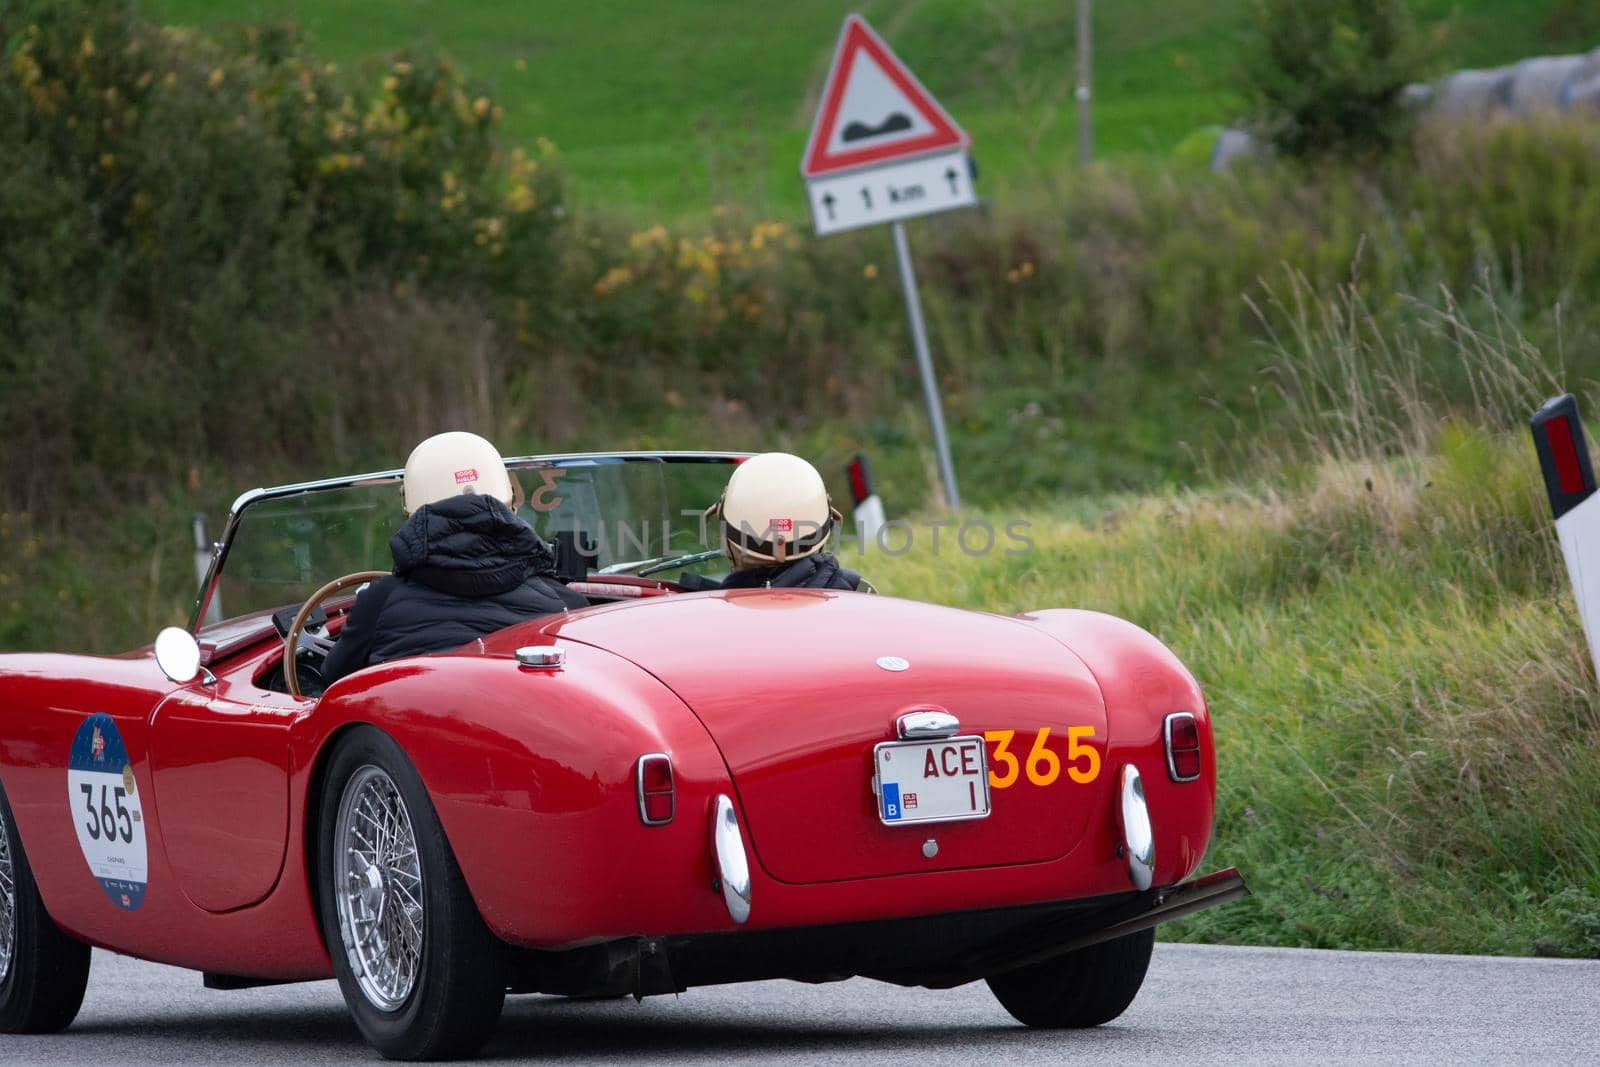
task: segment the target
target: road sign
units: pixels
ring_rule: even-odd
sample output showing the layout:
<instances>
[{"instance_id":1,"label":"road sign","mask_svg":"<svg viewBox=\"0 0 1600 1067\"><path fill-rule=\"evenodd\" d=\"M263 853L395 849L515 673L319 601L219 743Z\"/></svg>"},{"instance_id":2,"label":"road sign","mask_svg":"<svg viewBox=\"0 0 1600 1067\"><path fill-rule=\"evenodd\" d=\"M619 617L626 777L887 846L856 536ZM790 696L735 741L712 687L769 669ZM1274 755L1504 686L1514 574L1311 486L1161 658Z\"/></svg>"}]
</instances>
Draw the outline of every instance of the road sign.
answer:
<instances>
[{"instance_id":1,"label":"road sign","mask_svg":"<svg viewBox=\"0 0 1600 1067\"><path fill-rule=\"evenodd\" d=\"M851 14L844 23L801 165L814 225L819 236L974 205L975 200L967 151L971 140L863 19Z\"/></svg>"},{"instance_id":2,"label":"road sign","mask_svg":"<svg viewBox=\"0 0 1600 1067\"><path fill-rule=\"evenodd\" d=\"M970 139L863 19L853 13L845 20L802 162L801 176L811 179L843 171L908 159L938 151L968 148Z\"/></svg>"},{"instance_id":3,"label":"road sign","mask_svg":"<svg viewBox=\"0 0 1600 1067\"><path fill-rule=\"evenodd\" d=\"M882 223L891 225L910 329L947 502L952 509L959 508L959 496L903 221L907 219L975 204L968 137L864 20L854 13L845 18L801 164L816 234L822 236Z\"/></svg>"},{"instance_id":4,"label":"road sign","mask_svg":"<svg viewBox=\"0 0 1600 1067\"><path fill-rule=\"evenodd\" d=\"M822 236L871 225L886 223L976 204L969 163L965 150L957 150L809 180L806 189L817 235Z\"/></svg>"}]
</instances>

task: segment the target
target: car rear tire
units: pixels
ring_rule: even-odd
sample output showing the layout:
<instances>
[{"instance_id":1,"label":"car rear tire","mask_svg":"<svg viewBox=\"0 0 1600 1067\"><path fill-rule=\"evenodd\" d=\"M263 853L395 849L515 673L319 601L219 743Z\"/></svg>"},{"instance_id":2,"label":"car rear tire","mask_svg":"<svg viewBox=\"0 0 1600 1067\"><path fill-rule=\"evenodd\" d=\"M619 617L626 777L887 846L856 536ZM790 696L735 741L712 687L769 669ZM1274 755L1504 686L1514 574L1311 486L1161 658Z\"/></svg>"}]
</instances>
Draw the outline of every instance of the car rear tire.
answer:
<instances>
[{"instance_id":1,"label":"car rear tire","mask_svg":"<svg viewBox=\"0 0 1600 1067\"><path fill-rule=\"evenodd\" d=\"M481 920L419 774L396 743L374 727L358 727L341 741L328 766L320 807L318 882L322 928L343 996L365 1039L387 1058L406 1060L452 1059L472 1054L492 1035L503 1006L506 989L500 944Z\"/></svg>"},{"instance_id":2,"label":"car rear tire","mask_svg":"<svg viewBox=\"0 0 1600 1067\"><path fill-rule=\"evenodd\" d=\"M988 978L988 985L1001 1004L1016 1019L1029 1027L1047 1029L1083 1028L1097 1026L1117 1018L1129 1007L1142 985L1153 950L1154 930L1150 929L1087 947L1043 962Z\"/></svg>"},{"instance_id":3,"label":"car rear tire","mask_svg":"<svg viewBox=\"0 0 1600 1067\"><path fill-rule=\"evenodd\" d=\"M4 791L0 788L0 1032L18 1034L59 1032L70 1025L81 1008L90 967L90 947L65 935L48 916L34 880Z\"/></svg>"}]
</instances>

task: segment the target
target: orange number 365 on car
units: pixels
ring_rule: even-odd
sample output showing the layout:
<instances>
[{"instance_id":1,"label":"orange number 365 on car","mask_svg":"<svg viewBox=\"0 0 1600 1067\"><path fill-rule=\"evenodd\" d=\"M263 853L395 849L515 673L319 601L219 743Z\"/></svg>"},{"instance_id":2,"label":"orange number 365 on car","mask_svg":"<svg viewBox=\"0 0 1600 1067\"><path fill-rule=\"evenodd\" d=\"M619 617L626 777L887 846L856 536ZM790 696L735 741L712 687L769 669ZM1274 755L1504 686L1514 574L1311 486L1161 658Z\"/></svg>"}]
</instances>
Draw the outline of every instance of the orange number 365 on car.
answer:
<instances>
[{"instance_id":1,"label":"orange number 365 on car","mask_svg":"<svg viewBox=\"0 0 1600 1067\"><path fill-rule=\"evenodd\" d=\"M1233 870L1193 879L1213 831L1215 767L1211 718L1191 673L1152 635L1120 619L1082 610L1043 610L1008 618L857 592L772 589L685 591L687 574L717 566L697 517L718 495L740 454L621 454L523 457L507 465L539 503L521 512L557 550L569 581L591 606L511 626L448 652L377 663L323 687L318 668L337 641L357 586L387 570L387 539L402 519L398 470L248 492L235 503L187 627L164 630L151 646L117 657L47 654L0 655L0 1030L37 1032L69 1026L83 997L92 946L196 970L213 989L337 977L355 1022L376 1049L400 1059L468 1054L490 1034L507 994L652 995L723 982L859 977L938 989L986 979L1005 1010L1030 1027L1090 1027L1120 1015L1143 983L1156 923L1245 895Z\"/></svg>"}]
</instances>

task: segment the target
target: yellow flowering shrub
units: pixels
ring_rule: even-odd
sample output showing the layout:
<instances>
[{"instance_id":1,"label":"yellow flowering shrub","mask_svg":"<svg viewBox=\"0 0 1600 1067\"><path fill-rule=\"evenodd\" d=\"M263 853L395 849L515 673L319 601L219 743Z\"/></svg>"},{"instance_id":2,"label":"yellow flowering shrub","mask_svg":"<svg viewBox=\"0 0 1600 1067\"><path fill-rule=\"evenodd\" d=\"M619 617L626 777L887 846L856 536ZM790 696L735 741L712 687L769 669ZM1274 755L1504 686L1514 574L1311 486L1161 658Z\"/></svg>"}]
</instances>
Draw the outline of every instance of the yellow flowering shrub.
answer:
<instances>
[{"instance_id":1,"label":"yellow flowering shrub","mask_svg":"<svg viewBox=\"0 0 1600 1067\"><path fill-rule=\"evenodd\" d=\"M130 495L171 476L176 464L229 453L245 459L311 453L351 385L391 396L400 383L367 381L327 360L329 342L354 296L377 289L396 302L469 300L488 308L528 345L550 332L564 218L562 179L553 144L507 153L495 136L504 112L450 60L419 53L397 54L377 73L345 72L316 58L289 25L247 27L221 38L149 23L128 0L20 0L0 8L0 156L6 168L0 215L0 413L17 443L0 469L0 500L30 500L66 483ZM444 367L456 358L444 347L430 357ZM362 445L385 429L361 427Z\"/></svg>"},{"instance_id":2,"label":"yellow flowering shrub","mask_svg":"<svg viewBox=\"0 0 1600 1067\"><path fill-rule=\"evenodd\" d=\"M220 41L177 28L155 29L123 5L65 3L31 5L0 75L25 104L23 137L48 143L61 165L84 159L105 176L89 194L123 221L151 216L152 201L162 197L161 164L174 139L200 140L199 148L217 157L248 148L266 180L282 178L287 205L305 211L306 237L334 266L345 272L407 263L412 274L503 280L506 250L524 246L519 261L548 260L549 233L561 217L561 184L544 141L533 159L521 151L504 155L493 134L504 113L449 60L410 54L397 55L376 80L343 74L312 56L292 27L245 28L235 39ZM247 159L228 160L213 181L239 181L238 195L251 196ZM417 270L419 252L426 255L427 271Z\"/></svg>"}]
</instances>

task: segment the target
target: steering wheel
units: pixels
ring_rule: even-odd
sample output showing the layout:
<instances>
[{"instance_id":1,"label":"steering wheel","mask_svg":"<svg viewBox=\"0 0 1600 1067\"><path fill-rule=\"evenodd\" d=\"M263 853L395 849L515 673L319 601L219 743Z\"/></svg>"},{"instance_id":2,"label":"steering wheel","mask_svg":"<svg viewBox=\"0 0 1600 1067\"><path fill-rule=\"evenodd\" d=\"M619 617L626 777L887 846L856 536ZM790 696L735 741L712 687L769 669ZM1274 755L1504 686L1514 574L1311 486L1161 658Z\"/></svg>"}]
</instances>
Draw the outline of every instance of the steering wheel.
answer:
<instances>
[{"instance_id":1,"label":"steering wheel","mask_svg":"<svg viewBox=\"0 0 1600 1067\"><path fill-rule=\"evenodd\" d=\"M331 581L312 594L301 607L287 630L284 641L284 676L287 692L292 696L298 698L302 696L298 681L296 655L307 621L315 609L325 600L337 593L354 586L388 577L391 573L380 571L365 571L350 574Z\"/></svg>"}]
</instances>

